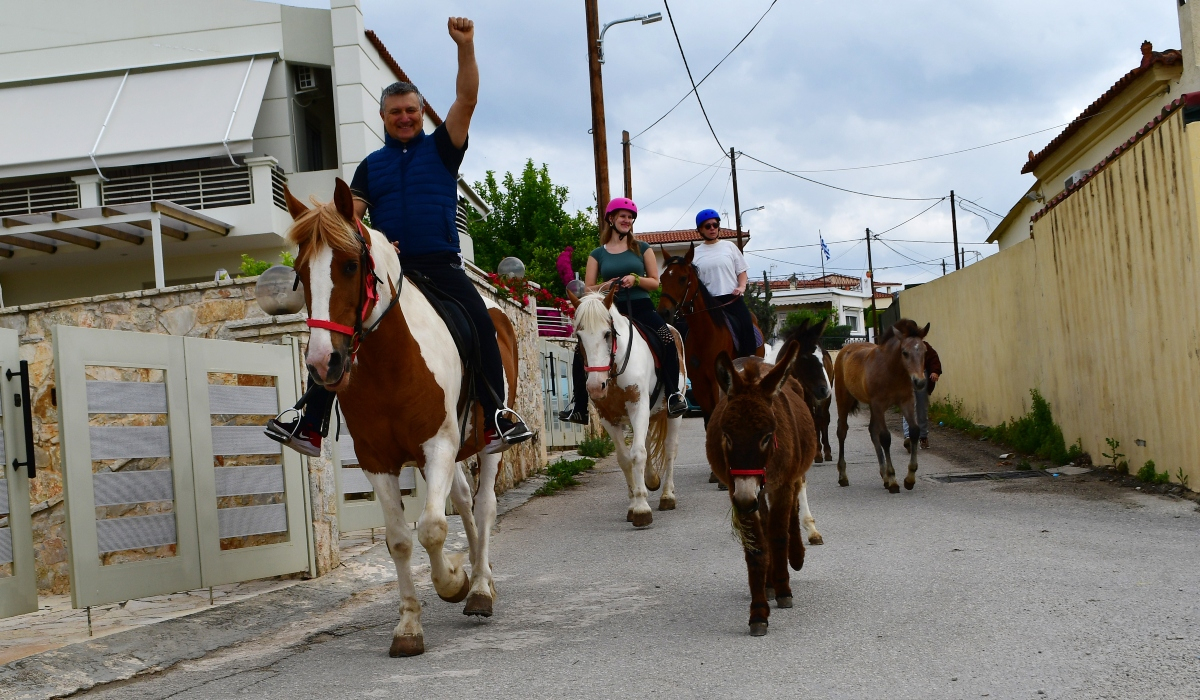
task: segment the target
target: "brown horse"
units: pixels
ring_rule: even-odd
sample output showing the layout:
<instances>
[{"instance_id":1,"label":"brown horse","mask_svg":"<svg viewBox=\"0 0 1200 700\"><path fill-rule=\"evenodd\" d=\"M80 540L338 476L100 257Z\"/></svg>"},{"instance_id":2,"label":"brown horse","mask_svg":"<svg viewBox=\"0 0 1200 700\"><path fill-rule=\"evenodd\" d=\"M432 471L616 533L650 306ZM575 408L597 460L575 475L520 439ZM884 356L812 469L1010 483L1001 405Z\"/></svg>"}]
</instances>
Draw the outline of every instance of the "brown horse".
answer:
<instances>
[{"instance_id":1,"label":"brown horse","mask_svg":"<svg viewBox=\"0 0 1200 700\"><path fill-rule=\"evenodd\" d=\"M334 201L310 209L285 190L286 203L294 221L288 238L297 245L296 271L303 284L312 329L305 359L313 380L336 392L362 466L386 515L386 541L396 567L401 600L399 624L394 628L390 655L407 657L424 651L420 601L411 574L412 536L404 514L397 474L409 463L421 468L427 485L427 503L417 523L417 537L429 554L432 582L439 597L449 602L467 601L463 614L490 617L495 596L488 546L496 511L495 482L501 455L480 455L479 489L472 504L471 484L456 463L479 453L483 445L483 415L477 404L472 414L465 414L464 370L449 330L424 295L412 283L405 283L396 251L383 234L363 226L355 217L351 192L342 179L336 179ZM518 360L514 327L500 310L489 304L500 347L510 406L515 399ZM471 567L469 578L460 557L447 555L443 548L448 528L445 510L447 495L459 511L468 542Z\"/></svg>"},{"instance_id":2,"label":"brown horse","mask_svg":"<svg viewBox=\"0 0 1200 700\"><path fill-rule=\"evenodd\" d=\"M742 540L752 598L749 621L751 636L762 636L768 632L769 599L773 594L779 608L790 608L793 604L788 565L799 571L803 565L805 552L796 502L817 447L811 416L803 397L804 389L791 373L800 351L798 343L789 343L779 364L772 366L757 358L745 358L733 363L724 352L717 357L715 373L724 393L715 410L706 433L706 453L715 474L729 489L735 528Z\"/></svg>"},{"instance_id":3,"label":"brown horse","mask_svg":"<svg viewBox=\"0 0 1200 700\"><path fill-rule=\"evenodd\" d=\"M844 453L844 443L848 428L847 416L857 411L861 402L870 405L869 432L876 452L884 487L894 494L900 492L890 454L891 436L885 422L885 411L893 406L899 406L910 426L915 426L915 391L924 391L926 383L924 368L925 345L923 340L930 328L929 323L922 329L911 319L902 319L879 337L879 344L863 343L849 345L840 350L835 363L835 392L839 417L837 431L839 442L839 486L849 486ZM910 455L908 475L904 481L905 488L911 490L915 484L919 431L919 427L910 427Z\"/></svg>"},{"instance_id":4,"label":"brown horse","mask_svg":"<svg viewBox=\"0 0 1200 700\"><path fill-rule=\"evenodd\" d=\"M664 250L664 264L660 276L661 289L658 309L660 313L670 314L672 325L679 326L678 319L687 323L685 343L687 362L687 375L691 379L693 396L702 411L706 425L719 399L720 389L715 374L715 359L722 351L731 357L736 355L734 340L718 304L701 281L693 263L694 246L683 256L666 257ZM763 347L759 346L754 353L758 358L763 356Z\"/></svg>"}]
</instances>

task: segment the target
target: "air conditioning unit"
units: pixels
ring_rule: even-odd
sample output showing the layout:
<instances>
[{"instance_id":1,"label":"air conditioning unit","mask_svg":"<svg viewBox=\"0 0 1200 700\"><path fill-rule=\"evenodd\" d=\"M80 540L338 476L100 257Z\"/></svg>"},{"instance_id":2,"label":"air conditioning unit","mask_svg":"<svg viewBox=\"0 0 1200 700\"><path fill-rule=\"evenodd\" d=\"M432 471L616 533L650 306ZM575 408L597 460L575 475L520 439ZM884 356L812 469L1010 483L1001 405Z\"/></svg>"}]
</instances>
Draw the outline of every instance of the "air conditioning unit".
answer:
<instances>
[{"instance_id":1,"label":"air conditioning unit","mask_svg":"<svg viewBox=\"0 0 1200 700\"><path fill-rule=\"evenodd\" d=\"M314 73L311 67L305 66L295 66L295 73L296 92L305 92L315 90L318 88Z\"/></svg>"},{"instance_id":2,"label":"air conditioning unit","mask_svg":"<svg viewBox=\"0 0 1200 700\"><path fill-rule=\"evenodd\" d=\"M1079 183L1088 175L1089 171L1080 169L1074 172L1065 180L1064 189L1069 189Z\"/></svg>"}]
</instances>

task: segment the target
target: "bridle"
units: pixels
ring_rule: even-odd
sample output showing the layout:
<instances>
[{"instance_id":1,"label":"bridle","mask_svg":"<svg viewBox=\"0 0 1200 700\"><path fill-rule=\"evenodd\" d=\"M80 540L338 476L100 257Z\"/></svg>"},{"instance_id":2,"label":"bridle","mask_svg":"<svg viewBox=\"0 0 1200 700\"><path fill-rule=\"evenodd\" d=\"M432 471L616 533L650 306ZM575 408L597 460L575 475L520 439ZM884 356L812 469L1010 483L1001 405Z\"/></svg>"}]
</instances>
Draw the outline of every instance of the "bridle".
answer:
<instances>
[{"instance_id":1,"label":"bridle","mask_svg":"<svg viewBox=\"0 0 1200 700\"><path fill-rule=\"evenodd\" d=\"M673 265L686 265L691 274L685 276L685 285L681 300L677 300L671 295L665 291L660 291L660 298L665 298L674 304L673 317L687 317L699 313L695 308L695 301L700 292L700 286L698 272L694 264L688 262L684 259L677 256L664 262L664 276L667 268ZM704 310L710 312L731 305L736 301L736 297L727 302L710 307ZM692 283L695 277L695 284Z\"/></svg>"},{"instance_id":2,"label":"bridle","mask_svg":"<svg viewBox=\"0 0 1200 700\"><path fill-rule=\"evenodd\" d=\"M629 326L629 337L627 344L625 358L620 369L614 371L618 346L618 337L614 321L610 314L609 321L610 335L612 340L610 352L609 363L603 366L584 366L585 372L608 372L613 379L624 373L628 365L632 351L634 327L631 313L627 313L627 318Z\"/></svg>"},{"instance_id":3,"label":"bridle","mask_svg":"<svg viewBox=\"0 0 1200 700\"><path fill-rule=\"evenodd\" d=\"M766 474L765 467L754 469L729 469L728 472L732 477L758 476L761 480L760 487L760 491L765 488L766 482ZM772 433L772 441L773 449L778 449L779 446L777 433ZM764 459L764 464L767 462Z\"/></svg>"},{"instance_id":4,"label":"bridle","mask_svg":"<svg viewBox=\"0 0 1200 700\"><path fill-rule=\"evenodd\" d=\"M365 322L380 300L378 287L383 281L376 272L371 254L369 239L364 230L361 222L356 217L354 232L360 244L360 266L363 282L361 287L354 327L327 320L309 318L306 322L308 327L323 329L349 336L352 340L348 362L353 362L364 339L377 329L383 319L391 309L397 305L403 284L403 275L397 283L392 299L376 321L369 326L364 327ZM299 283L298 272L295 284Z\"/></svg>"}]
</instances>

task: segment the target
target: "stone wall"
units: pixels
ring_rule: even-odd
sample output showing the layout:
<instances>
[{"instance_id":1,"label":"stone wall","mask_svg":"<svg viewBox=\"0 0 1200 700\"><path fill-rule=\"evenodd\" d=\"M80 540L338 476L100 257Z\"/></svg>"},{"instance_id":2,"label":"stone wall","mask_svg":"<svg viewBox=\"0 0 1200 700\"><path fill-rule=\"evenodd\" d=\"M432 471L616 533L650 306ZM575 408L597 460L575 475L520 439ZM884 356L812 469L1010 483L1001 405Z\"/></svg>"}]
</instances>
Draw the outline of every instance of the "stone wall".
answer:
<instances>
[{"instance_id":1,"label":"stone wall","mask_svg":"<svg viewBox=\"0 0 1200 700\"><path fill-rule=\"evenodd\" d=\"M254 279L197 284L0 309L0 326L19 332L21 358L29 361L38 477L30 484L38 586L41 593L67 593L69 589L57 412L53 370L52 326L60 325L278 344L289 335L299 340L302 359L309 339L303 315L268 317L255 302ZM337 506L332 462L327 458L307 459L318 576L338 566ZM545 466L547 452L539 439L506 452L496 488L501 493ZM517 407L532 429L540 433L543 423L540 362L522 362ZM482 293L495 299L517 328L521 358L537 357L536 319L532 311L508 300L498 299L480 275L475 280Z\"/></svg>"}]
</instances>

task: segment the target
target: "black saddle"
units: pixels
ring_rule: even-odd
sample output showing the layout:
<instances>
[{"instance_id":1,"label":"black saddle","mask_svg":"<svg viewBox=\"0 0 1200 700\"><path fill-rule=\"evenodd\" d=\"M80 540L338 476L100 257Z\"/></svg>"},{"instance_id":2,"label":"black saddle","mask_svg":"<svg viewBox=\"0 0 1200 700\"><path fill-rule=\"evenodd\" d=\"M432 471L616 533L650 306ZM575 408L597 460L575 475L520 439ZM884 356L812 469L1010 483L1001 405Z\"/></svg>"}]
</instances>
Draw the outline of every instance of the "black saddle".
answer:
<instances>
[{"instance_id":1,"label":"black saddle","mask_svg":"<svg viewBox=\"0 0 1200 700\"><path fill-rule=\"evenodd\" d=\"M742 356L753 355L758 347L763 345L764 339L760 330L756 327L752 326L752 334L755 339L755 347L747 349L741 347L738 341L741 336L741 331L746 330L741 327L742 323L734 314L722 313L726 324L731 334L735 348L738 354Z\"/></svg>"},{"instance_id":2,"label":"black saddle","mask_svg":"<svg viewBox=\"0 0 1200 700\"><path fill-rule=\"evenodd\" d=\"M462 305L459 301L437 287L433 281L416 271L409 271L404 275L416 288L420 290L446 325L454 341L459 356L465 368L472 370L477 369L476 354L476 332L474 326Z\"/></svg>"}]
</instances>

